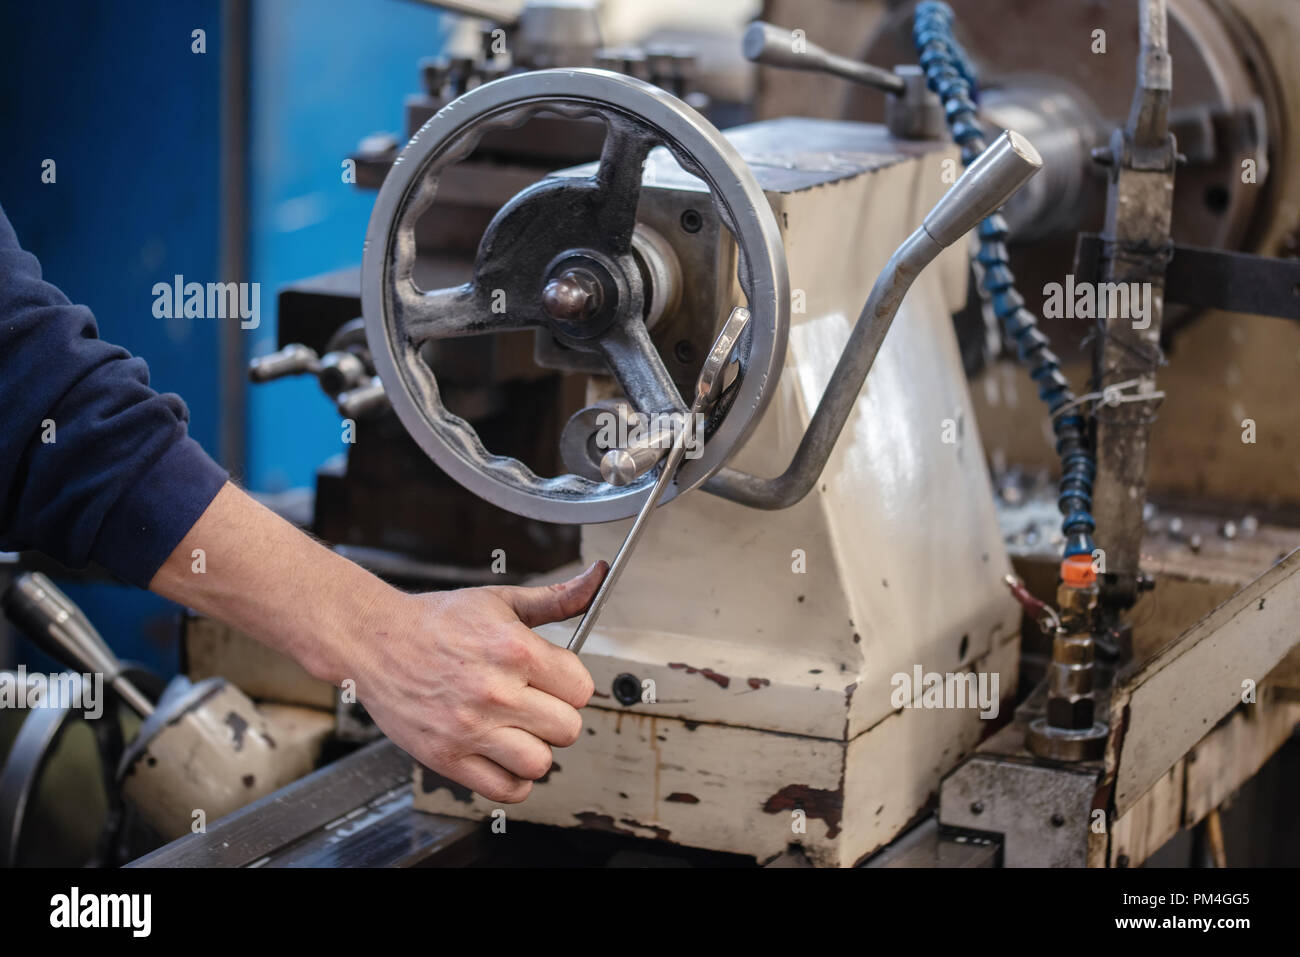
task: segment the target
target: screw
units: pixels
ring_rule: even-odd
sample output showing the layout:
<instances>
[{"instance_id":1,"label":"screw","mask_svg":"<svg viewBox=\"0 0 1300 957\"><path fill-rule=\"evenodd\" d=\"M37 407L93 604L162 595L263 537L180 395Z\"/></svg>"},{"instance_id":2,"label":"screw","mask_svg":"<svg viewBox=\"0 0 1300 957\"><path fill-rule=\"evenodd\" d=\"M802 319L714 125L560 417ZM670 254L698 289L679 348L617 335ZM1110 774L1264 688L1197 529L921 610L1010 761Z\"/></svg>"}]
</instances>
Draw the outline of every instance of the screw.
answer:
<instances>
[{"instance_id":1,"label":"screw","mask_svg":"<svg viewBox=\"0 0 1300 957\"><path fill-rule=\"evenodd\" d=\"M1050 822L1053 827L1058 828L1063 827L1065 823L1065 817L1059 813L1054 813L1050 819Z\"/></svg>"},{"instance_id":2,"label":"screw","mask_svg":"<svg viewBox=\"0 0 1300 957\"><path fill-rule=\"evenodd\" d=\"M970 806L970 810L972 814L977 816L983 813L984 809L984 804L979 801L974 801Z\"/></svg>"}]
</instances>

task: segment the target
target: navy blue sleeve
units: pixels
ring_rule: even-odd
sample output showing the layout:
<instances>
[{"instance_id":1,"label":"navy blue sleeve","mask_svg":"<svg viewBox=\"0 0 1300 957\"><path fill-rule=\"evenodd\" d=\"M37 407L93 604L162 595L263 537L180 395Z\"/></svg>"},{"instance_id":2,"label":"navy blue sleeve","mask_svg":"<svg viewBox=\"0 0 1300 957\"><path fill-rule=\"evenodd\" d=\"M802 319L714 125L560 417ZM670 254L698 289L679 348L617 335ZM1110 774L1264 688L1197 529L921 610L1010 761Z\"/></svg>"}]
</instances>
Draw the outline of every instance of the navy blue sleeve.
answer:
<instances>
[{"instance_id":1,"label":"navy blue sleeve","mask_svg":"<svg viewBox=\"0 0 1300 957\"><path fill-rule=\"evenodd\" d=\"M93 561L130 583L144 588L223 485L228 476L187 433L188 410L179 397L150 389L146 362L98 338L96 321L88 308L72 304L58 289L42 280L38 260L20 248L14 230L0 208L0 436L0 550L39 550L76 569Z\"/></svg>"}]
</instances>

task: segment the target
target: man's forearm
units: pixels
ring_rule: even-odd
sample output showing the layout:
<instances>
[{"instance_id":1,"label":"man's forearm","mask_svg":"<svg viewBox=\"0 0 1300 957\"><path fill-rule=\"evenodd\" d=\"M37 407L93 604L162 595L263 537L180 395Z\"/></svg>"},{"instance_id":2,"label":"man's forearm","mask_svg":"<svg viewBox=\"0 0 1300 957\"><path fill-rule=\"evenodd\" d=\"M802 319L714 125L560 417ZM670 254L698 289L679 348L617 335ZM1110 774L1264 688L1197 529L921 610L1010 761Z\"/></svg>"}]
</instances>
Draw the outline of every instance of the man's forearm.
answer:
<instances>
[{"instance_id":1,"label":"man's forearm","mask_svg":"<svg viewBox=\"0 0 1300 957\"><path fill-rule=\"evenodd\" d=\"M152 591L221 620L300 662L312 674L336 684L346 677L347 664L361 632L372 627L382 606L401 605L408 597L317 542L228 482L159 570L149 586Z\"/></svg>"},{"instance_id":2,"label":"man's forearm","mask_svg":"<svg viewBox=\"0 0 1300 957\"><path fill-rule=\"evenodd\" d=\"M427 766L496 801L519 802L551 766L551 746L571 746L581 731L580 709L593 693L592 679L575 655L546 642L529 627L569 618L585 609L608 569L600 562L570 581L543 587L492 586L418 595L403 594L306 535L227 483L152 579L150 589L221 620L294 659L315 676L337 685L348 679L376 724L396 743Z\"/></svg>"}]
</instances>

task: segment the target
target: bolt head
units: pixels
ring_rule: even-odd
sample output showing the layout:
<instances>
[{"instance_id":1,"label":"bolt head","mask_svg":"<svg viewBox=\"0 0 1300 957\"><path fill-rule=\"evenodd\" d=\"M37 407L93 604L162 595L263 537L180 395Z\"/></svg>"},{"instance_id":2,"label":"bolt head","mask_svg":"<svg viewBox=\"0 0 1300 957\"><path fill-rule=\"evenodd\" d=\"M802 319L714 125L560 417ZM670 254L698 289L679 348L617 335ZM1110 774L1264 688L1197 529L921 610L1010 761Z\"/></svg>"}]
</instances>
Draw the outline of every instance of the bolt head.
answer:
<instances>
[{"instance_id":1,"label":"bolt head","mask_svg":"<svg viewBox=\"0 0 1300 957\"><path fill-rule=\"evenodd\" d=\"M595 278L579 270L569 270L547 283L542 292L542 304L545 311L551 318L564 321L580 321L591 318L599 309L601 302L601 288Z\"/></svg>"}]
</instances>

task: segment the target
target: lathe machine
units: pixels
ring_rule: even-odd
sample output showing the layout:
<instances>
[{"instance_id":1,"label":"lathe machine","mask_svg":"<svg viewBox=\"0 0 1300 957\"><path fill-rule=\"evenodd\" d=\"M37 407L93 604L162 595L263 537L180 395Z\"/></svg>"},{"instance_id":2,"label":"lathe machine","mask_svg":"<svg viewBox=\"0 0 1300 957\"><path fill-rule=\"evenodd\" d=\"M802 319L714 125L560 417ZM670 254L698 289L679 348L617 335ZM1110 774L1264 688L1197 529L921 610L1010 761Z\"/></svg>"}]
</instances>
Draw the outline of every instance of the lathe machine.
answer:
<instances>
[{"instance_id":1,"label":"lathe machine","mask_svg":"<svg viewBox=\"0 0 1300 957\"><path fill-rule=\"evenodd\" d=\"M525 4L441 4L484 19L464 28L448 55L424 62L404 137L368 137L353 157L359 187L378 190L359 269L297 283L279 295L279 351L253 361L254 381L315 374L354 432L345 456L322 465L305 525L344 553L409 588L560 579L591 560L615 558L678 440L690 443L580 652L597 685L581 734L522 805L501 809L376 742L212 826L154 852L140 864L412 863L451 854L500 820L608 835L628 854L727 852L762 863L1113 866L1139 865L1187 833L1205 859L1223 860L1222 806L1286 743L1298 719L1297 434L1288 390L1300 352L1299 179L1292 174L1300 73L1289 57L1300 23L1288 4L1266 0L1000 0L842 4L769 0L753 24L738 16L726 57L692 54L681 33L614 47L601 34L620 6L533 0ZM375 737L362 711L217 623L191 619L184 630L191 680L222 676L257 701L330 709L351 742ZM738 306L750 316L699 416L686 415L714 339ZM575 622L538 629L563 646Z\"/></svg>"}]
</instances>

